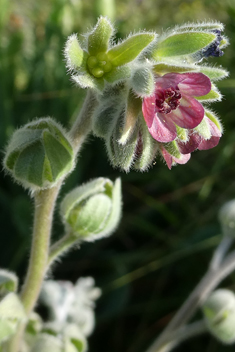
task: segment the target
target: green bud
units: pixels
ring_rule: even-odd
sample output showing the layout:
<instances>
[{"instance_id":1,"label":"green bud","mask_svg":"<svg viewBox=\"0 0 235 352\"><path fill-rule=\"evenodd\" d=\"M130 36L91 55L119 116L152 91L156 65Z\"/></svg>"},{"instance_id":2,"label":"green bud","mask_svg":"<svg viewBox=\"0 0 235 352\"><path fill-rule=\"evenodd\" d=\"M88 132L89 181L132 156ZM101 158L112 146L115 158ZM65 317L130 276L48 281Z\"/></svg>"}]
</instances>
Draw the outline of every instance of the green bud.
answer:
<instances>
[{"instance_id":1,"label":"green bud","mask_svg":"<svg viewBox=\"0 0 235 352\"><path fill-rule=\"evenodd\" d=\"M131 86L136 94L141 97L151 96L154 92L155 87L154 82L154 77L151 69L147 67L147 63L146 66L137 68L134 72L130 82Z\"/></svg>"},{"instance_id":2,"label":"green bud","mask_svg":"<svg viewBox=\"0 0 235 352\"><path fill-rule=\"evenodd\" d=\"M234 199L232 200L227 202L220 208L218 216L221 224L222 230L224 235L235 237L235 201Z\"/></svg>"},{"instance_id":3,"label":"green bud","mask_svg":"<svg viewBox=\"0 0 235 352\"><path fill-rule=\"evenodd\" d=\"M58 180L64 177L74 168L74 155L72 146L66 133L62 127L50 118L42 118L28 124L16 131L13 135L7 147L4 162L5 169L10 172L15 179L25 187L34 190L52 187Z\"/></svg>"},{"instance_id":4,"label":"green bud","mask_svg":"<svg viewBox=\"0 0 235 352\"><path fill-rule=\"evenodd\" d=\"M202 308L207 326L212 335L213 335L220 341L226 344L231 344L235 342L235 328L234 330L235 322L235 297L234 293L229 290L223 289L219 289L214 291L204 303Z\"/></svg>"},{"instance_id":5,"label":"green bud","mask_svg":"<svg viewBox=\"0 0 235 352\"><path fill-rule=\"evenodd\" d=\"M87 241L93 241L100 238L108 236L115 230L119 222L121 215L121 182L119 178L114 183L105 178L98 178L82 186L76 188L66 195L61 204L61 213L63 221L70 232L78 238Z\"/></svg>"}]
</instances>

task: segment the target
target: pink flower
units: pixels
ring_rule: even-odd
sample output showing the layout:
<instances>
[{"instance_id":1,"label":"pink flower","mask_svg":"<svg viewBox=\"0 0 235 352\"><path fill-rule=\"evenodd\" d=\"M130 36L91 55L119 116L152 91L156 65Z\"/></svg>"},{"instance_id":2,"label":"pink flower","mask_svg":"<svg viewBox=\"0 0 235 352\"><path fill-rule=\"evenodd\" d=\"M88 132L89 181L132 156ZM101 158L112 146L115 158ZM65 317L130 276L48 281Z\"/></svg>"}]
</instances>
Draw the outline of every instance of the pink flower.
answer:
<instances>
[{"instance_id":1,"label":"pink flower","mask_svg":"<svg viewBox=\"0 0 235 352\"><path fill-rule=\"evenodd\" d=\"M144 99L142 107L143 115L147 124L150 133L156 141L163 142L165 143L173 141L177 136L176 124L181 128L192 129L199 125L204 116L204 107L194 97L206 95L211 91L211 83L208 77L201 73L185 73L181 74L177 73L168 73L161 77L157 77L155 83L155 91L153 95Z\"/></svg>"},{"instance_id":2,"label":"pink flower","mask_svg":"<svg viewBox=\"0 0 235 352\"><path fill-rule=\"evenodd\" d=\"M160 150L162 155L165 160L168 167L170 170L172 167L172 165L179 164L184 164L188 162L191 156L191 154L181 154L180 158L177 158L173 156L165 149L163 145L161 145Z\"/></svg>"},{"instance_id":3,"label":"pink flower","mask_svg":"<svg viewBox=\"0 0 235 352\"><path fill-rule=\"evenodd\" d=\"M201 136L197 131L193 130L188 130L188 142L183 142L178 138L176 142L181 157L177 158L170 154L165 148L163 143L160 143L160 151L167 164L168 168L171 169L172 165L179 164L184 164L188 162L191 156L191 152L197 149L201 150L205 150L210 149L216 146L219 142L220 138L222 135L222 131L218 128L216 124L210 120L206 115L204 118L209 128L210 132L210 138L206 139Z\"/></svg>"},{"instance_id":4,"label":"pink flower","mask_svg":"<svg viewBox=\"0 0 235 352\"><path fill-rule=\"evenodd\" d=\"M221 130L217 127L215 123L212 122L209 118L205 116L204 118L208 126L210 131L210 135L211 135L209 139L204 138L195 131L194 130L190 130L188 134L188 141L185 143L179 140L177 142L179 149L180 153L185 154L191 153L192 152L197 149L201 150L205 150L210 149L214 147L218 144L222 134Z\"/></svg>"}]
</instances>

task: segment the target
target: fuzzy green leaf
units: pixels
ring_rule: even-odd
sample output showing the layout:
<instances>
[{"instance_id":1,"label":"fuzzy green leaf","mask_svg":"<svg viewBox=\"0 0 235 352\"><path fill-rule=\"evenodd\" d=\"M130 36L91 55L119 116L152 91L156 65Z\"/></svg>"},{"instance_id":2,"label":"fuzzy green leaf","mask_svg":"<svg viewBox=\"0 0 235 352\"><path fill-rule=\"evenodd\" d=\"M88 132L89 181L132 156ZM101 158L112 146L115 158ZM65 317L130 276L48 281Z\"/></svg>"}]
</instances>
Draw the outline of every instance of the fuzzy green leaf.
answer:
<instances>
[{"instance_id":1,"label":"fuzzy green leaf","mask_svg":"<svg viewBox=\"0 0 235 352\"><path fill-rule=\"evenodd\" d=\"M121 66L126 64L134 60L141 52L144 49L152 42L155 37L155 35L151 33L140 33L142 34L137 34L130 37L121 43L115 46L111 49L108 52L108 56L110 60L114 66Z\"/></svg>"},{"instance_id":2,"label":"fuzzy green leaf","mask_svg":"<svg viewBox=\"0 0 235 352\"><path fill-rule=\"evenodd\" d=\"M104 17L100 17L95 27L88 37L88 50L91 55L95 55L101 52L106 52L108 49L110 37L112 36L113 32L113 27L110 22Z\"/></svg>"},{"instance_id":3,"label":"fuzzy green leaf","mask_svg":"<svg viewBox=\"0 0 235 352\"><path fill-rule=\"evenodd\" d=\"M187 32L183 33L177 33L166 38L159 42L158 43L156 48L151 55L157 60L161 60L163 58L168 58L187 55L195 53L200 50L206 47L213 42L216 38L216 34L212 33L204 32Z\"/></svg>"}]
</instances>

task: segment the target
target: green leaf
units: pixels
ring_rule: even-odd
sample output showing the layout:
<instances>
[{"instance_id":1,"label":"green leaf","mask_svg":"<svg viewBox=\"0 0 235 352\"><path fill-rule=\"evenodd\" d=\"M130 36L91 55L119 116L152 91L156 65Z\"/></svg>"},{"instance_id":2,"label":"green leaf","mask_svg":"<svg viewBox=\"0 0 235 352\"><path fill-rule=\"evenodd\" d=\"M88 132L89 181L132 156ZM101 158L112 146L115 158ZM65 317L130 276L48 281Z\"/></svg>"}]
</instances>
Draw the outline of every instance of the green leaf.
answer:
<instances>
[{"instance_id":1,"label":"green leaf","mask_svg":"<svg viewBox=\"0 0 235 352\"><path fill-rule=\"evenodd\" d=\"M157 43L157 48L153 51L152 56L157 60L162 60L160 59L165 58L188 55L195 53L200 50L206 47L213 42L216 38L216 34L212 33L204 32L187 32L183 33L177 33L168 37Z\"/></svg>"},{"instance_id":2,"label":"green leaf","mask_svg":"<svg viewBox=\"0 0 235 352\"><path fill-rule=\"evenodd\" d=\"M95 55L101 52L105 52L108 50L109 42L114 30L113 27L108 19L104 17L100 17L95 27L88 37L88 50L91 55Z\"/></svg>"},{"instance_id":3,"label":"green leaf","mask_svg":"<svg viewBox=\"0 0 235 352\"><path fill-rule=\"evenodd\" d=\"M114 66L121 66L126 64L134 60L141 52L144 49L152 42L155 37L155 35L151 33L140 33L142 34L137 34L130 37L121 43L115 46L111 49L108 52L108 56L110 60Z\"/></svg>"},{"instance_id":4,"label":"green leaf","mask_svg":"<svg viewBox=\"0 0 235 352\"><path fill-rule=\"evenodd\" d=\"M18 283L18 279L16 275L6 270L1 269L0 272L0 291L1 295L10 291L14 291L13 292L17 291Z\"/></svg>"},{"instance_id":5,"label":"green leaf","mask_svg":"<svg viewBox=\"0 0 235 352\"><path fill-rule=\"evenodd\" d=\"M74 34L68 38L68 39L66 43L65 50L65 56L67 61L67 65L69 68L76 69L80 68L84 63L87 57L88 56L86 52L84 52L80 45L76 35Z\"/></svg>"}]
</instances>

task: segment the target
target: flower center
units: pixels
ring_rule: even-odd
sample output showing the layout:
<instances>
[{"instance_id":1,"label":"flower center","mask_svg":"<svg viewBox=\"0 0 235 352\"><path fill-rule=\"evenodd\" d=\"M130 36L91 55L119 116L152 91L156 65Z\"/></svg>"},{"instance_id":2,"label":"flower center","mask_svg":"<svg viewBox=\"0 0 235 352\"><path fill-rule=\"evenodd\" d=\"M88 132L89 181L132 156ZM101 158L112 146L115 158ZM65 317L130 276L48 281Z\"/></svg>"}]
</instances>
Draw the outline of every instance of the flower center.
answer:
<instances>
[{"instance_id":1,"label":"flower center","mask_svg":"<svg viewBox=\"0 0 235 352\"><path fill-rule=\"evenodd\" d=\"M87 65L90 72L94 77L99 78L103 77L104 74L111 71L112 69L112 65L108 58L106 53L102 52L101 52L94 56L90 56L87 60Z\"/></svg>"},{"instance_id":2,"label":"flower center","mask_svg":"<svg viewBox=\"0 0 235 352\"><path fill-rule=\"evenodd\" d=\"M178 87L174 88L172 87L168 87L170 88L162 89L158 89L155 93L155 106L156 112L158 112L166 114L170 113L171 111L177 109L177 108L180 104L180 100L182 96Z\"/></svg>"}]
</instances>

